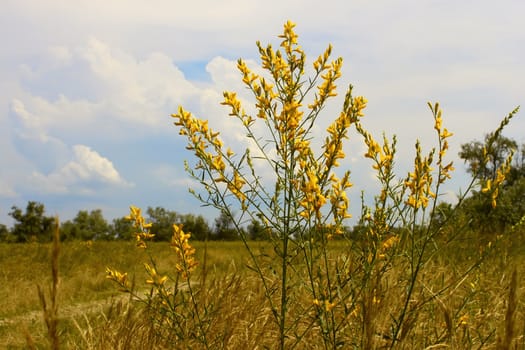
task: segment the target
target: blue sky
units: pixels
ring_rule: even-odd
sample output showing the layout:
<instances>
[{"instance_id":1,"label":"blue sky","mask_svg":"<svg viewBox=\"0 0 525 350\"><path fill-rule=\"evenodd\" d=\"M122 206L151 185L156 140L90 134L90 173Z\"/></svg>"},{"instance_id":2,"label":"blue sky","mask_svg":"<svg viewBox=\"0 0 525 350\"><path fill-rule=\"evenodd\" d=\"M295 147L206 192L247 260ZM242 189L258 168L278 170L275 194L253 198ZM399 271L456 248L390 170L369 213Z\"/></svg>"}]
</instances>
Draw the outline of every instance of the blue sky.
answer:
<instances>
[{"instance_id":1,"label":"blue sky","mask_svg":"<svg viewBox=\"0 0 525 350\"><path fill-rule=\"evenodd\" d=\"M193 160L169 115L182 105L220 131L227 146L242 148L244 140L220 103L223 90L236 90L250 103L235 68L237 57L257 62L256 40L276 45L286 19L296 22L300 42L310 58L317 57L330 42L334 46L333 55L344 57L343 78L338 87L353 83L355 94L366 96L370 100L363 124L378 137L384 132L399 137L398 174L404 177L413 158L413 144L419 138L427 149L433 145L434 135L427 101L439 101L444 111L444 125L454 133L449 155L456 164L455 178L446 188L449 199L469 182L462 163L457 157L460 144L475 139L494 129L506 114L525 101L525 2L516 0L488 1L417 0L395 1L262 1L246 0L208 1L69 1L5 0L0 13L0 77L0 223L13 224L8 215L12 204L23 208L30 199L46 204L47 213L69 220L80 210L101 208L107 219L126 215L130 204L143 207L160 206L183 213L201 213L212 221L217 212L201 206L188 192L188 186L195 186L184 172L183 159ZM351 169L354 186L349 193L354 214L359 212L359 193L364 189L371 198L377 189L369 163L362 159L364 148L354 132L345 149L349 157L340 166ZM525 122L522 111L504 134L525 143ZM324 128L337 114L339 106L335 101L326 111L317 130L320 139L324 138Z\"/></svg>"}]
</instances>

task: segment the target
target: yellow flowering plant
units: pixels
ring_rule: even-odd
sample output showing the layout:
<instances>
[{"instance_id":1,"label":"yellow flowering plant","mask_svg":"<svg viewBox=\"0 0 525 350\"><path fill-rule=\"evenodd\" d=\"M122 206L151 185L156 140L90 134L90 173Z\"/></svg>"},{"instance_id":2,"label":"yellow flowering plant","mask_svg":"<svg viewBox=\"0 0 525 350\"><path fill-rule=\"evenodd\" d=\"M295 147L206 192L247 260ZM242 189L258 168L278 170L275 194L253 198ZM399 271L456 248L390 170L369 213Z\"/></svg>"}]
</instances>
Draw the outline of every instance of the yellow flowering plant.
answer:
<instances>
[{"instance_id":1,"label":"yellow flowering plant","mask_svg":"<svg viewBox=\"0 0 525 350\"><path fill-rule=\"evenodd\" d=\"M130 213L126 218L133 222L133 226L137 231L135 235L138 247L147 251L150 261L143 264L147 277L145 282L149 289L144 295L137 291L134 284L130 281L127 274L108 267L106 269L106 277L119 285L121 291L130 294L134 299L146 305L146 310L155 328L160 335L181 342L195 339L207 349L208 343L205 319L208 311L207 306L199 304L196 298L199 292L191 278L192 274L199 263L195 259L195 250L189 241L191 234L184 231L182 225L173 223L173 233L170 246L175 252L177 259L175 266L175 274L170 276L159 272L157 266L155 258L149 253L147 241L155 236L149 232L153 224L146 222L139 207L131 206ZM165 330L168 329L167 336ZM192 320L191 324L188 320Z\"/></svg>"},{"instance_id":2,"label":"yellow flowering plant","mask_svg":"<svg viewBox=\"0 0 525 350\"><path fill-rule=\"evenodd\" d=\"M294 23L287 21L284 26L279 49L257 43L263 73L257 74L242 58L236 62L242 81L253 96L255 108L254 114L248 113L237 93L230 91L224 92L222 105L229 108L229 116L236 118L245 130L250 146L238 154L229 147L225 148L219 132L211 129L206 120L199 119L181 107L172 116L182 135L188 139L187 149L193 152L197 162L193 167L186 163L187 172L204 187L206 195L191 189L195 196L208 205L214 206L231 219L251 258L251 267L259 276L279 334L278 348L298 346L313 330L318 330L326 348L335 348L350 342L369 349L378 346L376 335L381 330L375 319L383 312L390 315L390 324L382 325L384 337L390 339L389 348L404 340L413 330L417 313L443 292L429 293L420 282L424 268L439 251L436 240L442 229L432 225L442 185L452 176L453 163L445 160L452 132L443 127L442 112L438 104L428 104L433 115L438 147L424 155L420 143L416 142L413 168L404 179L397 179L394 172L395 136L390 142L385 135L380 145L361 123L368 100L361 96L354 97L352 85L347 88L340 113L328 127L320 151L313 144L313 126L330 99L337 95L336 84L342 73L343 58L330 59L332 49L331 45L307 68L306 55L299 45ZM361 237L349 237L345 224L350 216L348 190L352 187L349 170L337 170L345 156L343 145L352 126L362 136L367 149L364 156L372 161L381 189L372 208L363 204L360 223ZM252 248L242 228L252 220L261 220L269 236L276 257L270 261ZM389 272L394 266L402 271L399 281L388 292L385 287ZM329 242L337 238L336 244L346 247L346 254L334 257L330 253ZM398 292L396 307L384 303L387 293ZM351 340L349 328L362 335L360 341ZM260 177L257 168L271 170L271 176ZM506 167L494 183L497 188L503 182ZM495 201L498 193L487 182L483 191L492 191ZM472 186L472 182L459 201L459 206ZM460 280L452 280L443 290L450 288ZM291 314L288 310L293 306L301 311ZM270 276L266 269L267 264L272 266ZM509 122L507 117L502 123L500 129ZM312 71L312 76L306 77L306 71Z\"/></svg>"},{"instance_id":3,"label":"yellow flowering plant","mask_svg":"<svg viewBox=\"0 0 525 350\"><path fill-rule=\"evenodd\" d=\"M440 256L443 244L443 223L435 224L439 198L443 185L451 176L454 166L447 158L451 132L444 127L439 103L430 104L438 146L425 153L416 140L414 163L407 175L400 178L395 173L396 137L377 139L362 125L368 100L362 96L353 96L353 86L347 86L340 111L329 124L319 146L314 140L317 121L331 99L337 96L337 83L342 74L343 58L331 59L331 45L309 65L299 42L294 23L287 21L278 48L257 42L261 70L252 69L242 58L237 61L240 78L253 98L255 109L246 108L244 100L234 91L224 91L222 104L244 130L248 145L244 150L224 145L220 132L211 128L208 121L195 116L181 106L172 116L180 134L187 139L187 149L195 155L196 164L185 163L188 174L201 185L204 191L189 189L202 203L215 207L230 219L249 256L248 266L256 275L271 321L268 332L275 335L273 348L309 348L311 339L320 340L323 348L380 348L410 347L410 337L423 333L429 323L439 323L433 310L444 305L445 294L460 287L467 275L479 265L481 260L474 261L465 270L449 278L436 290L425 283L429 268ZM175 223L171 243L177 259L173 275L160 273L152 256L145 266L150 293L142 299L153 313L152 319L162 328L171 329L176 341L195 339L206 348L215 346L208 331L213 319L212 305L220 304L220 300L209 300L204 277L199 287L192 278L197 265L189 233ZM353 127L367 149L364 157L370 160L381 188L368 206L363 193L358 225L351 232L347 227L350 211L349 191L352 187L349 170L339 169L346 156L343 145ZM264 253L248 239L244 227L255 221L260 222L272 248L272 254ZM138 208L132 207L129 218L137 229L136 238L138 247L148 250L147 241L153 237ZM496 179L481 184L483 192L490 193L494 205L508 169L508 164L498 170ZM117 283L123 291L137 295L126 274L108 268L107 277ZM444 337L437 333L423 336L428 344L439 344ZM458 207L477 181L475 177L459 199ZM517 110L503 120L495 135L499 134ZM464 329L470 326L468 315L459 322ZM455 315L465 314L464 302ZM424 322L417 323L422 312L427 316ZM178 280L185 282L184 291Z\"/></svg>"},{"instance_id":4,"label":"yellow flowering plant","mask_svg":"<svg viewBox=\"0 0 525 350\"><path fill-rule=\"evenodd\" d=\"M239 60L237 65L244 83L255 99L256 112L254 116L248 114L235 92L225 92L222 104L230 108L229 115L239 119L254 147L248 148L239 156L224 147L218 133L209 128L206 121L196 118L181 107L173 116L181 134L188 138L187 149L192 151L198 160L193 169L187 165L190 175L200 182L208 193L207 197L194 193L202 200L226 213L234 222L241 238L251 253L253 269L259 274L280 334L280 346L284 347L286 338L290 339L290 327L298 322L287 314L287 307L299 297L288 285L299 282L309 291L311 300L323 299L323 307L315 303L305 306L305 312L318 310L327 321L319 322L328 343L335 344L337 336L333 322L338 298L336 288L329 276L330 265L327 250L328 241L343 234L345 219L350 217L347 191L351 186L349 170L339 176L336 168L344 157L343 142L347 137L350 126L363 116L367 101L363 96L352 97L352 85L348 87L340 115L327 127L327 136L318 155L311 143L312 127L329 99L336 96L336 81L341 77L342 57L330 62L331 45L312 63L313 77L305 79L306 55L298 44L293 22L285 23L279 50L257 43L261 59L261 66L269 74L261 76L253 72L243 60ZM276 266L277 278L269 280L262 267L263 262L251 249L241 227L251 219L261 219L270 233L271 241L280 263ZM264 179L257 175L256 166L266 166L273 170L272 179ZM303 276L292 266L294 257L306 265L307 276ZM255 135L263 127L270 138ZM312 95L313 101L307 104L305 99ZM294 337L297 343L304 333ZM273 181L273 192L268 189Z\"/></svg>"}]
</instances>

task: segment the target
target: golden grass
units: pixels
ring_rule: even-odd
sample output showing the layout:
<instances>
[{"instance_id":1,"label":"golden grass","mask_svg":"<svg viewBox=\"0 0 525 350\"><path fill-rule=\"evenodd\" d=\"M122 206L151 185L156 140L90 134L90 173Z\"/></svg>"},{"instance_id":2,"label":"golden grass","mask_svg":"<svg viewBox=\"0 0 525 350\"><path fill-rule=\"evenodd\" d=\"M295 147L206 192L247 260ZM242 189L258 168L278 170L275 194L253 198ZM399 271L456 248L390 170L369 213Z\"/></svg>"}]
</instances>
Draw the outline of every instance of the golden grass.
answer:
<instances>
[{"instance_id":1,"label":"golden grass","mask_svg":"<svg viewBox=\"0 0 525 350\"><path fill-rule=\"evenodd\" d=\"M494 252L466 279L460 274L477 253L477 247L471 250L450 248L432 265L425 268L420 289L415 292L404 327L400 333L396 349L434 348L487 349L525 349L524 285L521 281L525 275L525 253L511 244ZM144 288L145 275L142 264L149 256L128 242L94 242L92 246L78 242L62 244L57 266L60 272L57 296L58 333L62 348L96 349L197 348L201 345L190 340L175 344L171 342L169 329L161 333L153 327L147 310L116 291L115 285L104 277L105 266L111 266L130 273L135 278L138 288ZM240 242L211 242L207 249L207 279L200 296L211 302L207 321L211 347L215 349L262 348L277 348L278 330L258 279L247 267L248 257ZM52 246L39 244L13 245L0 245L1 278L4 282L0 290L0 348L22 348L28 345L23 332L29 333L36 349L49 346L36 285L53 286L51 270ZM390 317L400 310L403 291L397 283L407 266L400 264L391 267L374 288L364 288L354 316L344 322L344 337L339 340L347 347L376 349L388 344ZM298 320L297 334L287 339L287 346L308 349L325 348L312 317L311 301L301 297L302 288L295 288L295 303L290 305L290 315ZM173 270L174 256L167 243L156 243L149 246L158 264L158 270L168 274ZM334 261L345 255L335 242L331 249ZM203 243L196 242L197 259L202 262ZM270 246L257 242L259 251L269 254ZM457 280L454 288L437 293L452 280ZM358 262L353 262L352 271L358 277ZM269 272L268 282L279 283L272 280Z\"/></svg>"}]
</instances>

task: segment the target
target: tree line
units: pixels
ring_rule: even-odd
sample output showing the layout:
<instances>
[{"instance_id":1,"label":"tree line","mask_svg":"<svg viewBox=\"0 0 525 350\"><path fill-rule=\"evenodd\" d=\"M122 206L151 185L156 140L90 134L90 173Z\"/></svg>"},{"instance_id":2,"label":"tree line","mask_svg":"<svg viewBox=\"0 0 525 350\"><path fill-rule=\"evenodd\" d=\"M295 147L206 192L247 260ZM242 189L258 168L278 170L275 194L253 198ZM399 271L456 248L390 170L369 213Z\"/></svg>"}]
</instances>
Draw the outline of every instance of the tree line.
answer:
<instances>
[{"instance_id":1,"label":"tree line","mask_svg":"<svg viewBox=\"0 0 525 350\"><path fill-rule=\"evenodd\" d=\"M464 160L469 173L483 182L496 179L498 167L513 153L511 168L500 191L496 207L492 206L491 195L480 190L474 190L468 198L456 208L450 203L442 202L438 207L433 224L442 225L447 222L451 229L462 226L483 235L490 234L500 234L524 221L525 211L525 143L519 146L515 140L500 135L492 147L487 147L492 136L488 133L482 142L475 140L461 145L460 158ZM151 233L155 234L155 241L170 241L172 234L172 224L183 224L184 230L191 233L194 240L235 240L239 238L231 218L224 214L219 214L211 227L202 215L183 214L160 207L147 207L147 221L152 223ZM123 217L117 218L108 223L100 209L90 210L80 210L73 219L61 223L60 230L62 240L131 240L135 232L130 221ZM15 222L11 229L0 223L0 242L24 242L39 241L44 242L50 240L55 218L46 215L44 204L30 200L24 210L13 205L9 214ZM263 240L268 238L268 230L259 220L252 220L243 232L249 239ZM359 230L359 224L352 230L347 230L347 234L355 235Z\"/></svg>"},{"instance_id":2,"label":"tree line","mask_svg":"<svg viewBox=\"0 0 525 350\"><path fill-rule=\"evenodd\" d=\"M188 214L183 214L160 207L148 207L146 213L146 220L152 224L151 233L155 235L154 241L170 241L173 231L173 224L183 224L184 230L191 233L194 240L234 240L238 238L231 219L227 216L222 214L215 219L213 227L209 225L207 221L202 215ZM63 221L60 225L60 236L62 241L86 240L130 240L134 238L136 233L131 222L125 217L116 218L109 222L104 218L101 208L89 211L81 209L72 220ZM55 217L45 215L45 204L34 201L29 201L24 209L13 206L9 214L14 220L14 225L10 229L0 223L0 242L22 243L27 242L43 242L50 241L55 223ZM254 221L245 228L245 233L251 240L259 240L264 239L264 229L261 223Z\"/></svg>"}]
</instances>

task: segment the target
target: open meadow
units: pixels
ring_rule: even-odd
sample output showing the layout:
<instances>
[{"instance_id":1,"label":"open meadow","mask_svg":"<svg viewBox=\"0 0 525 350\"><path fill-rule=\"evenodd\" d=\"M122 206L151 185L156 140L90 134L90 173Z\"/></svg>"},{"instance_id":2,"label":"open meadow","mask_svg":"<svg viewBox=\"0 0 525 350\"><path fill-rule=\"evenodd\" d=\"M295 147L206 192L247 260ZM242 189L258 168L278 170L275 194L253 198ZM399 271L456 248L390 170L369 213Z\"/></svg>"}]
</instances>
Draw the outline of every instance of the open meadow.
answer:
<instances>
[{"instance_id":1,"label":"open meadow","mask_svg":"<svg viewBox=\"0 0 525 350\"><path fill-rule=\"evenodd\" d=\"M336 83L342 75L343 57L332 58L332 44L310 63L298 42L293 21L285 22L278 47L257 43L261 67L253 69L251 60L238 59L237 66L242 82L253 98L255 110L236 92L224 91L222 103L246 136L246 143L234 145L209 123L181 106L171 115L196 163L184 163L191 181L203 188L189 190L204 205L221 211L212 231L200 217L176 215L160 207L147 209L145 218L140 207L131 205L129 215L113 222L113 228L105 224L100 210L79 212L76 218L60 226L58 219L43 217L44 206L30 201L25 213L14 205L10 214L16 222L11 231L4 227L4 242L0 246L0 347L39 349L364 349L525 349L525 201L525 146L503 136L502 132L520 110L516 106L483 141L463 144L461 155L472 178L452 204L442 201L448 192L445 186L455 168L449 153L449 140L454 134L445 127L440 103L427 103L432 116L435 146L429 149L416 139L412 164L398 175L397 136L375 138L362 121L369 100L355 93L350 83L343 94L341 110L326 127L324 136L315 125L330 99L338 95ZM360 214L352 214L347 191L353 186L350 169L339 162L356 156L343 147L354 128L380 190L376 194L361 193Z\"/></svg>"},{"instance_id":2,"label":"open meadow","mask_svg":"<svg viewBox=\"0 0 525 350\"><path fill-rule=\"evenodd\" d=\"M106 278L106 266L125 271L136 284L137 294L147 294L152 286L144 283L147 277L143 264L149 261L148 253L155 256L157 271L168 274L174 271L176 260L174 252L167 243L150 243L147 250L137 248L133 242L73 242L61 244L58 267L59 279L57 299L58 333L61 347L67 349L128 349L201 347L187 343L172 343L147 325L151 322L141 302L131 300L129 294L120 292L114 282ZM525 329L524 304L525 246L515 241L498 243L473 272L465 277L457 275L479 257L479 248L471 241L460 246L449 247L421 277L425 289L434 291L454 279L458 280L453 289L443 291L420 309L410 331L412 337L397 344L396 348L428 348L493 349L505 333L505 327L511 326L513 331L513 349L525 349ZM205 248L203 242L195 242L196 260L200 263L195 275L195 285L201 283L205 251L207 252L205 287L200 297L213 299L217 304L208 304L210 330L214 335L211 348L277 348L277 329L273 323L261 283L249 267L249 257L241 242L212 242ZM49 301L51 281L51 244L6 244L0 245L1 286L0 293L0 348L10 349L25 348L29 337L35 348L45 348L49 346L37 285L41 285ZM373 322L376 341L371 348L378 348L386 335L382 325L387 323L390 309L397 307L395 279L403 273L392 265L382 278L381 291L376 290L373 319L368 319L359 309L367 306L366 296L358 301L350 320L346 324L346 342L343 348L361 348L357 343L350 346L352 339L363 338L363 323ZM350 255L345 241L334 241L329 250L334 261ZM312 337L298 344L298 348L325 348L322 338ZM255 251L269 256L267 269L271 268L271 246L264 242L257 242ZM305 328L309 320L308 307L294 303L289 311L292 315L307 310L303 318ZM513 268L517 269L517 286L514 297L509 295ZM362 269L350 264L347 268L359 279ZM513 298L514 313L509 321L509 303ZM418 301L421 292L414 297L414 304ZM307 304L312 304L312 300L303 300Z\"/></svg>"}]
</instances>

